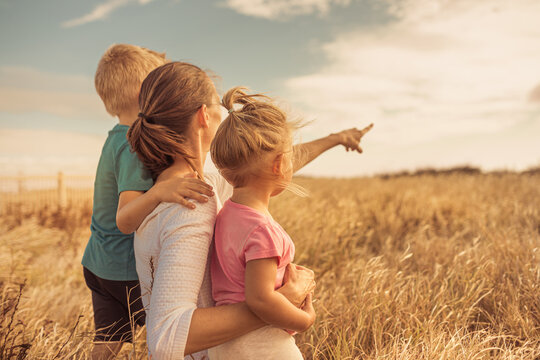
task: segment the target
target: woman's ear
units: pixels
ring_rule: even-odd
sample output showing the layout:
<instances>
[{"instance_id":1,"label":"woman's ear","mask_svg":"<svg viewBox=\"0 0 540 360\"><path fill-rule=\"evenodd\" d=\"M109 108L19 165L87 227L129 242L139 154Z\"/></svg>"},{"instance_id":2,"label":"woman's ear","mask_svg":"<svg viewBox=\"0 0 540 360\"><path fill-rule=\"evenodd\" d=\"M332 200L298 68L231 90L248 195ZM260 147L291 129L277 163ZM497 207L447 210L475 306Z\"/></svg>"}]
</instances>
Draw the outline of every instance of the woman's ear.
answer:
<instances>
[{"instance_id":1,"label":"woman's ear","mask_svg":"<svg viewBox=\"0 0 540 360\"><path fill-rule=\"evenodd\" d=\"M278 154L274 159L272 165L272 173L275 175L279 176L283 174L283 158L284 160L283 154Z\"/></svg>"},{"instance_id":2,"label":"woman's ear","mask_svg":"<svg viewBox=\"0 0 540 360\"><path fill-rule=\"evenodd\" d=\"M196 117L199 124L202 128L209 128L209 120L208 107L204 103L198 110L196 114Z\"/></svg>"}]
</instances>

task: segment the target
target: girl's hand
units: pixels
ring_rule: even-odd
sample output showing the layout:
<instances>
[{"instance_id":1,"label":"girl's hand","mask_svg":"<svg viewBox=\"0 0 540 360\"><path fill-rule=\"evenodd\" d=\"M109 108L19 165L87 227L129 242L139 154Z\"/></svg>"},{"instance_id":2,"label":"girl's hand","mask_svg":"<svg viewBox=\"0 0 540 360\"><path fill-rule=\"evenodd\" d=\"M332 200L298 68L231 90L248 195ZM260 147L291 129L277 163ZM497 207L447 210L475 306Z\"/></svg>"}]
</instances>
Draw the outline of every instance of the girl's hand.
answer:
<instances>
[{"instance_id":1,"label":"girl's hand","mask_svg":"<svg viewBox=\"0 0 540 360\"><path fill-rule=\"evenodd\" d=\"M363 152L362 148L359 145L362 138L368 131L370 131L373 126L373 123L360 130L356 128L345 130L338 133L333 134L329 135L334 138L338 145L339 144L344 146L348 152L349 150L356 151L359 153Z\"/></svg>"},{"instance_id":2,"label":"girl's hand","mask_svg":"<svg viewBox=\"0 0 540 360\"><path fill-rule=\"evenodd\" d=\"M153 187L148 191L152 191L157 198L159 202L171 202L178 203L188 208L195 209L195 205L187 199L197 200L200 203L204 203L208 201L208 197L213 196L212 186L199 179L197 179L195 174L190 174L185 176L178 176L162 181L157 181Z\"/></svg>"},{"instance_id":3,"label":"girl's hand","mask_svg":"<svg viewBox=\"0 0 540 360\"><path fill-rule=\"evenodd\" d=\"M314 272L307 268L291 263L286 266L287 268L284 277L284 282L282 287L277 290L279 292L287 298L291 303L300 308L306 299L308 294L314 291L316 284L314 278Z\"/></svg>"}]
</instances>

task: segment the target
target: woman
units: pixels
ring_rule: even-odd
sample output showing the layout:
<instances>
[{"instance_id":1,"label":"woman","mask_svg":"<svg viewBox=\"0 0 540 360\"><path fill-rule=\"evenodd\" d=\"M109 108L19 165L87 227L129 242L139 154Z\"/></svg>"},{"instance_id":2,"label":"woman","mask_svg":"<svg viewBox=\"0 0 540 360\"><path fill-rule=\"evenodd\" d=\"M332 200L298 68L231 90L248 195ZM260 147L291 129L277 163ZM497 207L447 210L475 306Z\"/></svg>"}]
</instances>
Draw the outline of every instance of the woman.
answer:
<instances>
[{"instance_id":1,"label":"woman","mask_svg":"<svg viewBox=\"0 0 540 360\"><path fill-rule=\"evenodd\" d=\"M162 203L147 216L137 231L135 238L135 254L143 301L147 314L147 341L150 353L156 359L181 359L189 353L196 359L203 359L206 354L204 350L242 335L265 325L242 303L213 307L208 258L216 215L222 204L232 194L232 188L220 175L203 175L203 167L212 140L221 121L220 100L213 83L204 71L194 65L178 62L173 62L162 66L151 72L143 82L139 98L140 114L128 133L128 141L157 181L166 181L173 177L195 174L213 186L216 195L192 211L173 203ZM308 144L304 144L306 156L303 163L295 165L296 170L324 151L340 143L350 148L361 151L358 145L361 136L355 128ZM313 287L310 271L292 266L289 270L291 279L280 290L293 304L300 305ZM314 317L314 311L309 301L301 308Z\"/></svg>"}]
</instances>

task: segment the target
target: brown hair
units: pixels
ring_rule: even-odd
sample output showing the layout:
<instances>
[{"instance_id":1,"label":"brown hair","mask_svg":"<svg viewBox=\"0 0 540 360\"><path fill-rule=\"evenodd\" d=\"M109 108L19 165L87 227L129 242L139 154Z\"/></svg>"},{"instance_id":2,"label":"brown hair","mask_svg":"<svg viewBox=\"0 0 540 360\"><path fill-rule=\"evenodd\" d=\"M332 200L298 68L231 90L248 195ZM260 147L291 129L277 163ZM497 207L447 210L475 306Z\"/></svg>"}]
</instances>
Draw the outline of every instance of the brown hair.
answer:
<instances>
[{"instance_id":1,"label":"brown hair","mask_svg":"<svg viewBox=\"0 0 540 360\"><path fill-rule=\"evenodd\" d=\"M143 164L149 169L155 179L160 173L173 164L175 156L183 156L192 168L200 173L201 169L196 169L192 160L193 156L185 145L187 131L190 127L193 116L203 104L210 104L214 90L213 83L204 71L194 65L182 62L172 62L161 66L152 71L142 83L139 98L139 105L140 113L138 119L133 123L128 132L128 140L132 148L138 155Z\"/></svg>"},{"instance_id":2,"label":"brown hair","mask_svg":"<svg viewBox=\"0 0 540 360\"><path fill-rule=\"evenodd\" d=\"M117 116L122 112L127 110L137 105L137 100L141 84L150 71L168 62L164 53L160 53L138 46L126 44L114 44L108 48L100 60L95 75L95 88L102 100L108 113L113 116Z\"/></svg>"},{"instance_id":3,"label":"brown hair","mask_svg":"<svg viewBox=\"0 0 540 360\"><path fill-rule=\"evenodd\" d=\"M232 185L237 187L245 185L248 178L256 173L260 173L260 169L255 169L255 165L265 153L276 151L284 151L286 147L292 145L292 132L299 127L299 123L288 121L285 112L275 105L269 97L261 94L247 94L247 89L243 87L234 87L223 96L222 104L230 113L218 128L210 149L212 159L219 171ZM243 107L237 110L233 109L235 104L239 104Z\"/></svg>"}]
</instances>

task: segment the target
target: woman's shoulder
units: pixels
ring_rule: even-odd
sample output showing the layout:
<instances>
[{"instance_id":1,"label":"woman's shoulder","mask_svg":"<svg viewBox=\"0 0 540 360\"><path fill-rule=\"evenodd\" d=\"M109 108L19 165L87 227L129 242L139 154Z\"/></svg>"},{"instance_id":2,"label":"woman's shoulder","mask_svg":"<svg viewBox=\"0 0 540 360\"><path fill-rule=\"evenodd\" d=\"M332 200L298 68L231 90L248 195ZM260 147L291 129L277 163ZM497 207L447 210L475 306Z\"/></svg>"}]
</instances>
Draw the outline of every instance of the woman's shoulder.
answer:
<instances>
[{"instance_id":1,"label":"woman's shoulder","mask_svg":"<svg viewBox=\"0 0 540 360\"><path fill-rule=\"evenodd\" d=\"M179 226L185 224L207 223L208 222L214 223L217 212L217 206L216 199L209 197L207 203L200 203L194 200L190 200L196 205L195 209L189 209L182 205L175 203L160 203L144 220L139 229L143 229L153 224L154 224L161 228L168 226Z\"/></svg>"},{"instance_id":2,"label":"woman's shoulder","mask_svg":"<svg viewBox=\"0 0 540 360\"><path fill-rule=\"evenodd\" d=\"M233 188L221 174L214 172L208 172L210 173L205 173L204 177L207 183L211 185L214 189L214 191L218 196L221 202L224 202L232 196Z\"/></svg>"}]
</instances>

